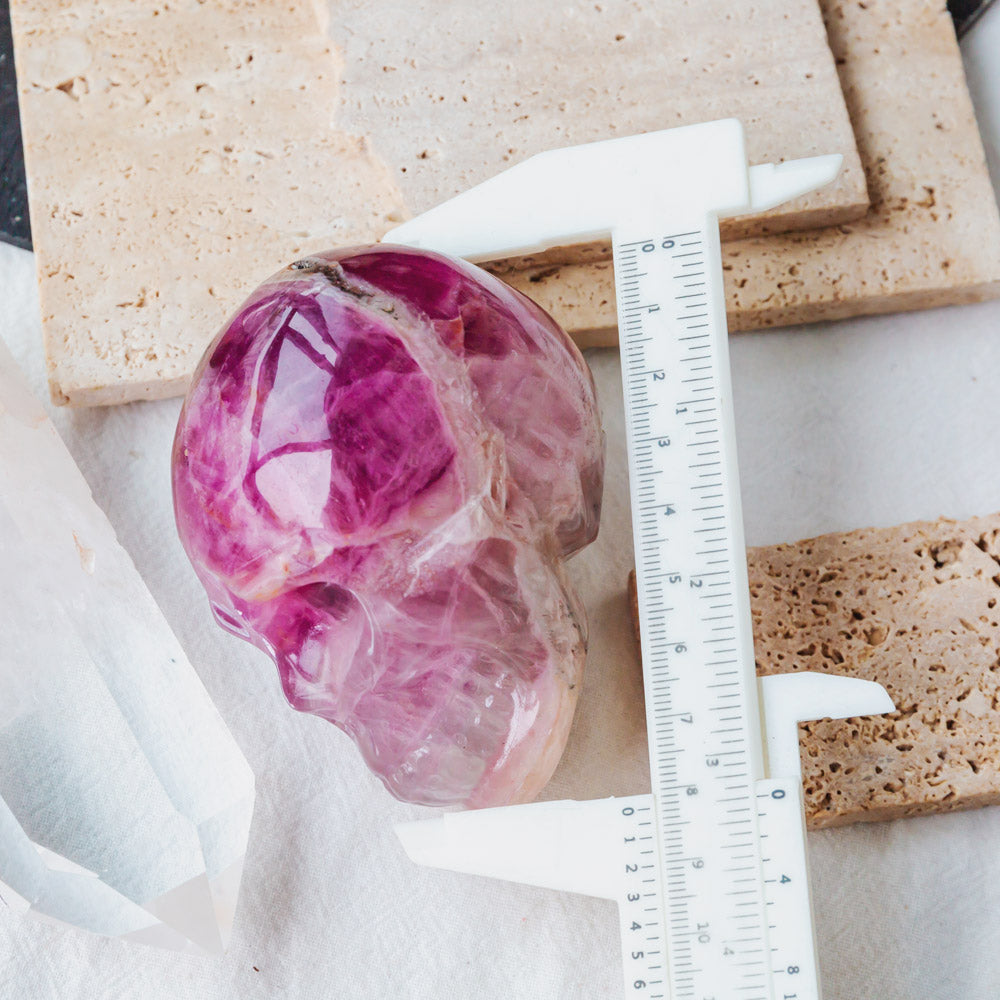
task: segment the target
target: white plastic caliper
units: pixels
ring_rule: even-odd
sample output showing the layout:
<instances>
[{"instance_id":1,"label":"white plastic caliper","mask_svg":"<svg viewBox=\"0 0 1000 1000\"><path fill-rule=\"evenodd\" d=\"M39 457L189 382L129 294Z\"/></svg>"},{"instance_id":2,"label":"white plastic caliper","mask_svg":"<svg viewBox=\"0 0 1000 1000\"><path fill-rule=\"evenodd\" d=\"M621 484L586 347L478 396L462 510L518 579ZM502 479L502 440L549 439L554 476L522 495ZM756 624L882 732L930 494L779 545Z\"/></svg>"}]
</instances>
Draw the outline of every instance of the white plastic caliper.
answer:
<instances>
[{"instance_id":1,"label":"white plastic caliper","mask_svg":"<svg viewBox=\"0 0 1000 1000\"><path fill-rule=\"evenodd\" d=\"M484 261L611 235L614 255L652 788L648 795L580 802L564 801L459 813L397 827L406 851L418 863L618 900L626 996L635 1000L818 1000L820 994L806 861L797 722L824 717L840 718L893 711L891 699L876 683L812 673L756 678L737 467L718 218L767 209L832 181L840 168L840 155L748 167L741 123L725 120L542 153L389 232L387 241Z\"/></svg>"}]
</instances>

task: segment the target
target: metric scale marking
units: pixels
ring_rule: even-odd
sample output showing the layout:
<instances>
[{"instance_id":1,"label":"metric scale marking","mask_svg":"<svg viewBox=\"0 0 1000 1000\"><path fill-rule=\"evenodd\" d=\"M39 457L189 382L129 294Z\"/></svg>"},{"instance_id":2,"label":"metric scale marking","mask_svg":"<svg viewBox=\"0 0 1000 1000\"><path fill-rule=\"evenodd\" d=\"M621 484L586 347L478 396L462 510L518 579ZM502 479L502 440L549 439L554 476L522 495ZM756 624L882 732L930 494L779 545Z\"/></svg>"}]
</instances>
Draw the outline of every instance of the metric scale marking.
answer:
<instances>
[{"instance_id":1,"label":"metric scale marking","mask_svg":"<svg viewBox=\"0 0 1000 1000\"><path fill-rule=\"evenodd\" d=\"M625 997L647 1000L818 1000L819 990L808 886L796 722L892 711L892 703L879 684L807 672L756 679L738 481L717 218L771 207L834 179L839 156L748 167L740 122L726 120L542 153L395 229L386 239L478 260L526 253L610 233L615 263L652 793L624 798L557 802L465 812L396 826L404 848L419 863L615 899L619 906Z\"/></svg>"},{"instance_id":2,"label":"metric scale marking","mask_svg":"<svg viewBox=\"0 0 1000 1000\"><path fill-rule=\"evenodd\" d=\"M759 739L753 739L746 720L758 715L749 604L738 596L748 591L734 443L725 429L732 426L726 327L713 305L722 281L716 237L696 219L691 226L663 234L615 230L613 237L626 420L640 611L651 773L664 868L680 857L668 881L666 947L677 999L741 990L748 1000L769 1000L770 982L754 783L764 776Z\"/></svg>"}]
</instances>

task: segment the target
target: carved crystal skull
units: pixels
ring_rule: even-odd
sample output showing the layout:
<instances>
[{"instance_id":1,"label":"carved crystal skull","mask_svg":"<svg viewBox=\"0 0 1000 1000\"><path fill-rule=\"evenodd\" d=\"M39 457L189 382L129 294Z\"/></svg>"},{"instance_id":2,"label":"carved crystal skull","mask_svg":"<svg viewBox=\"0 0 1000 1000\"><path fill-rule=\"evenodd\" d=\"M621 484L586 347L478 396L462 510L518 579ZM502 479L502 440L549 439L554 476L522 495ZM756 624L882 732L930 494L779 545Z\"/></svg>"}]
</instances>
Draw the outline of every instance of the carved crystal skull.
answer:
<instances>
[{"instance_id":1,"label":"carved crystal skull","mask_svg":"<svg viewBox=\"0 0 1000 1000\"><path fill-rule=\"evenodd\" d=\"M576 703L585 653L585 616L564 572L563 560L593 540L598 530L603 473L603 439L593 381L580 353L561 329L528 299L471 265L427 252L383 246L324 253L295 263L257 288L210 346L195 376L180 418L173 453L174 502L180 536L220 623L273 657L290 704L332 721L355 741L369 766L398 798L428 804L498 805L529 799L546 783L562 752Z\"/></svg>"}]
</instances>

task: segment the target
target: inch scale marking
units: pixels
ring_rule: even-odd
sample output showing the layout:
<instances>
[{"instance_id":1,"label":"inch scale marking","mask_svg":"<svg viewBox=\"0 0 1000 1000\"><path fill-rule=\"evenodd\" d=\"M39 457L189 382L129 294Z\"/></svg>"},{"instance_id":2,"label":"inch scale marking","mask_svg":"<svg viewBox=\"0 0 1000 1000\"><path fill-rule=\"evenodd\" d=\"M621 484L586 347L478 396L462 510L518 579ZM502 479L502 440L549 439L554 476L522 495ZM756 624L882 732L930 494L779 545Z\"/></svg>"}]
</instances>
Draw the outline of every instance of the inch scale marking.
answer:
<instances>
[{"instance_id":1,"label":"inch scale marking","mask_svg":"<svg viewBox=\"0 0 1000 1000\"><path fill-rule=\"evenodd\" d=\"M766 209L831 181L839 168L839 156L748 167L741 125L727 120L542 153L392 231L387 239L478 260L518 255L610 233L617 290L652 794L486 809L396 826L406 852L419 863L613 899L619 904L624 996L633 1000L820 1000L806 865L797 721L891 712L893 703L877 684L824 675L793 673L756 680L736 460L718 226L719 216Z\"/></svg>"},{"instance_id":2,"label":"inch scale marking","mask_svg":"<svg viewBox=\"0 0 1000 1000\"><path fill-rule=\"evenodd\" d=\"M715 308L722 279L715 229L699 224L659 235L617 230L612 235L617 285L631 279L637 292L631 301L619 300L626 434L628 443L650 762L660 850L669 867L671 854L690 860L670 868L665 892L665 943L674 997L741 996L749 1000L768 1000L772 996L762 871L744 863L760 856L755 784L763 775L759 736L747 722L758 715L749 602L731 596L748 592L731 407L726 324ZM730 598L705 601L714 591ZM688 282L692 269L700 278Z\"/></svg>"}]
</instances>

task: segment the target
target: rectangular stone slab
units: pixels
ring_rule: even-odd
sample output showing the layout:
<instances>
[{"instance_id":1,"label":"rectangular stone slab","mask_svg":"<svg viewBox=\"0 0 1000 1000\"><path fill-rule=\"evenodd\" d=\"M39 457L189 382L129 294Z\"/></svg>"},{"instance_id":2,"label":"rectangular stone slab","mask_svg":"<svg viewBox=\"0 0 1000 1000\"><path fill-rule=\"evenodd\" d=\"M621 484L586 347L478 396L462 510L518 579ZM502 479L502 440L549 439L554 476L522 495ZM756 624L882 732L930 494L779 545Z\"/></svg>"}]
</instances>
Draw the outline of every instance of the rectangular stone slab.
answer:
<instances>
[{"instance_id":1,"label":"rectangular stone slab","mask_svg":"<svg viewBox=\"0 0 1000 1000\"><path fill-rule=\"evenodd\" d=\"M867 176L872 207L865 219L828 229L725 244L723 254L728 320L733 331L972 302L1000 295L1000 219L952 25L944 5L936 0L881 0L865 3L820 0ZM591 264L527 272L507 278L549 310L583 347L617 344L613 275L609 265Z\"/></svg>"},{"instance_id":2,"label":"rectangular stone slab","mask_svg":"<svg viewBox=\"0 0 1000 1000\"><path fill-rule=\"evenodd\" d=\"M269 274L306 253L334 244L369 239L402 218L402 203L386 168L372 155L366 139L337 131L332 124L338 97L338 65L312 6L268 0L234 0L218 5L179 0L166 6L132 4L121 0L19 0L12 9L32 222L51 390L57 403L102 404L182 393L202 352L235 306Z\"/></svg>"},{"instance_id":3,"label":"rectangular stone slab","mask_svg":"<svg viewBox=\"0 0 1000 1000\"><path fill-rule=\"evenodd\" d=\"M815 0L766 0L753 6L610 0L598 5L452 5L443 30L439 3L407 4L404 26L387 4L333 0L330 44L313 6L266 0L209 5L183 0L159 9L115 0L15 0L12 11L44 329L53 397L61 403L102 404L182 393L201 354L226 317L261 279L297 257L329 245L371 242L397 222L541 149L727 115L743 117L755 162L839 150L848 164L838 183L754 223L779 230L857 217L868 205L863 173Z\"/></svg>"},{"instance_id":4,"label":"rectangular stone slab","mask_svg":"<svg viewBox=\"0 0 1000 1000\"><path fill-rule=\"evenodd\" d=\"M511 0L501 5L453 5L443 33L439 4L425 0L407 5L405 30L377 4L362 0L333 0L331 34L345 58L341 121L350 131L368 134L378 155L392 167L409 211L420 213L528 157L547 149L729 117L741 118L746 128L750 161L757 163L835 152L845 153L845 167L834 184L765 213L726 221L722 238L781 232L844 222L863 216L869 202L855 142L816 0L766 0L749 5L720 0L641 2L606 0L599 4L542 5L532 0ZM610 255L610 245L562 247L544 256L564 262ZM530 259L522 258L509 266L522 267Z\"/></svg>"},{"instance_id":5,"label":"rectangular stone slab","mask_svg":"<svg viewBox=\"0 0 1000 1000\"><path fill-rule=\"evenodd\" d=\"M808 670L873 680L885 685L898 710L889 716L809 722L800 726L803 778L808 825L817 828L1000 804L1000 606L1000 514L963 521L941 520L826 535L796 543L748 549L747 554L757 669L761 675Z\"/></svg>"}]
</instances>

